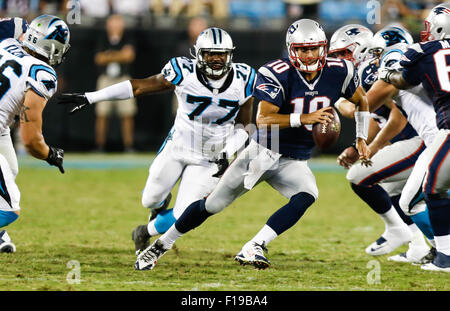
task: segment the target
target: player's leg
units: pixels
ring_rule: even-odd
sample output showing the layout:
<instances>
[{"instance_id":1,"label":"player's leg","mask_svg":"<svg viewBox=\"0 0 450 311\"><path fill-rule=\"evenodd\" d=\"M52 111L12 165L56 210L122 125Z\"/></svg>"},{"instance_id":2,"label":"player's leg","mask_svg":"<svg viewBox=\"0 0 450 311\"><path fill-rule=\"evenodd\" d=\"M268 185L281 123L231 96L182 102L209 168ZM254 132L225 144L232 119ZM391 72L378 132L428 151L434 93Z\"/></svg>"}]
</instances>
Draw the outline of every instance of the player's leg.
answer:
<instances>
[{"instance_id":1,"label":"player's leg","mask_svg":"<svg viewBox=\"0 0 450 311\"><path fill-rule=\"evenodd\" d=\"M7 161L13 175L15 178L17 175L19 170L18 167L18 163L16 154L12 140L10 134L10 130L8 129L7 131L3 132L0 136L0 154L4 156Z\"/></svg>"},{"instance_id":2,"label":"player's leg","mask_svg":"<svg viewBox=\"0 0 450 311\"><path fill-rule=\"evenodd\" d=\"M361 164L353 165L350 169L347 175L347 179L351 182L351 186L354 192L378 214L385 224L385 230L379 239L378 239L366 248L366 253L376 256L386 254L391 252L396 248L408 242L412 239L412 234L408 227L403 221L393 206L389 194L378 184L382 183L405 182L411 172L415 162L425 147L422 140L416 137L416 138L398 142L394 144L383 148L372 158L373 165L369 167L362 166Z\"/></svg>"},{"instance_id":3,"label":"player's leg","mask_svg":"<svg viewBox=\"0 0 450 311\"><path fill-rule=\"evenodd\" d=\"M429 209L430 218L433 229L437 251L436 256L431 263L423 265L421 269L429 270L450 272L450 198L448 194L448 189L450 189L450 130L440 130L437 135L431 146L427 147L432 151L433 156L429 164L428 169L423 188L425 196L425 200Z\"/></svg>"},{"instance_id":4,"label":"player's leg","mask_svg":"<svg viewBox=\"0 0 450 311\"><path fill-rule=\"evenodd\" d=\"M182 174L186 164L176 156L177 154L172 140L169 139L165 141L158 154L152 163L149 170L149 175L147 179L145 187L142 194L142 205L146 208L151 209L150 214L149 221L151 221L157 217L157 215L167 209L171 199L171 191ZM147 225L139 225L132 233L132 238L135 244L135 249L137 254L148 246L150 236Z\"/></svg>"},{"instance_id":5,"label":"player's leg","mask_svg":"<svg viewBox=\"0 0 450 311\"><path fill-rule=\"evenodd\" d=\"M422 184L426 171L428 159L427 154L431 152L428 147L419 157L405 185L402 190L401 196L399 202L400 207L403 212L412 219L415 225L420 229L420 233L413 231L413 238L409 246L408 251L388 258L388 260L403 262L421 263L429 261L433 256L435 249L433 248L430 250L422 235L425 235L431 245L434 247L434 236L429 217L422 190ZM429 249L427 254L425 254L426 249Z\"/></svg>"},{"instance_id":6,"label":"player's leg","mask_svg":"<svg viewBox=\"0 0 450 311\"><path fill-rule=\"evenodd\" d=\"M15 177L6 159L3 155L0 155L0 228L5 227L17 220L19 216L20 206L19 207L20 196L20 192L15 182ZM16 248L14 244L11 240L5 229L0 232L0 253L5 252L15 252Z\"/></svg>"},{"instance_id":7,"label":"player's leg","mask_svg":"<svg viewBox=\"0 0 450 311\"><path fill-rule=\"evenodd\" d=\"M193 202L203 199L212 192L219 180L217 177L213 177L211 176L217 172L217 165L213 163L207 166L199 165L190 165L186 166L181 177L175 204L173 209L167 210L160 213L154 220L150 221L147 227L150 236L154 236L165 233L175 222L189 205Z\"/></svg>"},{"instance_id":8,"label":"player's leg","mask_svg":"<svg viewBox=\"0 0 450 311\"><path fill-rule=\"evenodd\" d=\"M264 256L263 251L270 242L297 223L309 207L314 203L318 196L318 191L314 175L307 165L307 161L301 161L281 158L278 167L266 180L270 185L284 196L289 199L288 203L279 209L268 219L266 223L256 235L242 247L241 251L237 255L235 259L242 264L251 264L260 269L266 269L270 264L269 260Z\"/></svg>"},{"instance_id":9,"label":"player's leg","mask_svg":"<svg viewBox=\"0 0 450 311\"><path fill-rule=\"evenodd\" d=\"M186 233L202 224L206 219L222 210L237 198L248 190L244 188L244 179L251 159L258 147L257 142L251 141L248 147L241 152L237 158L233 161L220 179L213 191L206 199L198 200L190 204L171 227L159 238L139 255L135 264L135 269L140 270L148 270L153 268L157 260L163 255L172 247L176 240Z\"/></svg>"},{"instance_id":10,"label":"player's leg","mask_svg":"<svg viewBox=\"0 0 450 311\"><path fill-rule=\"evenodd\" d=\"M399 254L392 256L387 259L390 261L412 263L422 263L429 259L427 259L430 252L430 248L428 245L422 232L410 216L406 215L401 208L399 203L401 196L402 191L405 187L403 182L398 183L382 184L382 187L389 193L391 200L393 206L401 218L408 226L412 234L412 238L408 245L408 250Z\"/></svg>"}]
</instances>

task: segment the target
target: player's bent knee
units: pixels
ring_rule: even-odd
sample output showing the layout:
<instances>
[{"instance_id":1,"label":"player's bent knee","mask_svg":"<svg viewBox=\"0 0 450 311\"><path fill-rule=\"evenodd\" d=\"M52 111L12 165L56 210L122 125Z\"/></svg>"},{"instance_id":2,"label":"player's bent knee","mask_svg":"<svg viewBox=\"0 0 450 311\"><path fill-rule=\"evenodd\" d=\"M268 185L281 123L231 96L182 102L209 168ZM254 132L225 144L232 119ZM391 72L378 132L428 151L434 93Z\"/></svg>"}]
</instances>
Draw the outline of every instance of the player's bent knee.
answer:
<instances>
[{"instance_id":1,"label":"player's bent knee","mask_svg":"<svg viewBox=\"0 0 450 311\"><path fill-rule=\"evenodd\" d=\"M8 225L15 221L19 218L19 215L13 211L0 211L0 228Z\"/></svg>"},{"instance_id":2,"label":"player's bent knee","mask_svg":"<svg viewBox=\"0 0 450 311\"><path fill-rule=\"evenodd\" d=\"M224 200L209 200L207 199L205 203L205 207L206 211L212 214L216 214L220 212L228 206L227 202Z\"/></svg>"},{"instance_id":3,"label":"player's bent knee","mask_svg":"<svg viewBox=\"0 0 450 311\"><path fill-rule=\"evenodd\" d=\"M161 195L143 193L141 202L144 207L147 208L156 208L160 206L164 200Z\"/></svg>"}]
</instances>

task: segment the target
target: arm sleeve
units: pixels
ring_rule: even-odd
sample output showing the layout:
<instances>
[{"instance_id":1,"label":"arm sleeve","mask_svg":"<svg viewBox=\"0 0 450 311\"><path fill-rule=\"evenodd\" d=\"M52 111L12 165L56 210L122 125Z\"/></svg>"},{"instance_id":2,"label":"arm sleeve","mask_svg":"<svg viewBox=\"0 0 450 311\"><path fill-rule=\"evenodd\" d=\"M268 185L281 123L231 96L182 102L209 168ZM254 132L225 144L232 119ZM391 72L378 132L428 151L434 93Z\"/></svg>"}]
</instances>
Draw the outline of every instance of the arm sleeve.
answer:
<instances>
[{"instance_id":1,"label":"arm sleeve","mask_svg":"<svg viewBox=\"0 0 450 311\"><path fill-rule=\"evenodd\" d=\"M57 76L55 72L51 67L39 64L31 65L28 76L26 80L26 90L31 89L40 96L45 98L47 100L54 95L57 89Z\"/></svg>"},{"instance_id":2,"label":"arm sleeve","mask_svg":"<svg viewBox=\"0 0 450 311\"><path fill-rule=\"evenodd\" d=\"M411 48L408 49L402 57L400 61L400 66L403 67L402 72L402 77L408 84L412 85L416 85L420 84L424 73L421 64L420 66L420 61L424 55L420 45L415 43Z\"/></svg>"}]
</instances>

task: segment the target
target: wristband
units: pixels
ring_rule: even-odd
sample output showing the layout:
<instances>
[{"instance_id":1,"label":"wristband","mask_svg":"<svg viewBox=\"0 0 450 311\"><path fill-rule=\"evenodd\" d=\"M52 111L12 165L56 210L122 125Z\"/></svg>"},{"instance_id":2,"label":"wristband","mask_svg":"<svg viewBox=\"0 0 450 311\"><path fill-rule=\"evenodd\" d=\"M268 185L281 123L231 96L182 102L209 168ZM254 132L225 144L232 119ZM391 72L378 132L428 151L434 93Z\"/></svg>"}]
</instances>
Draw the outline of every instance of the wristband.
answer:
<instances>
[{"instance_id":1,"label":"wristband","mask_svg":"<svg viewBox=\"0 0 450 311\"><path fill-rule=\"evenodd\" d=\"M294 128L296 127L300 127L301 126L300 115L302 114L298 113L291 113L290 116L290 126Z\"/></svg>"},{"instance_id":2,"label":"wristband","mask_svg":"<svg viewBox=\"0 0 450 311\"><path fill-rule=\"evenodd\" d=\"M345 100L347 99L340 97L342 98L340 98L334 103L334 107L338 110L339 110L340 106L341 103Z\"/></svg>"},{"instance_id":3,"label":"wristband","mask_svg":"<svg viewBox=\"0 0 450 311\"><path fill-rule=\"evenodd\" d=\"M361 139L367 140L368 134L370 115L371 114L367 111L355 111L354 116L355 116L356 128L356 137L363 138Z\"/></svg>"}]
</instances>

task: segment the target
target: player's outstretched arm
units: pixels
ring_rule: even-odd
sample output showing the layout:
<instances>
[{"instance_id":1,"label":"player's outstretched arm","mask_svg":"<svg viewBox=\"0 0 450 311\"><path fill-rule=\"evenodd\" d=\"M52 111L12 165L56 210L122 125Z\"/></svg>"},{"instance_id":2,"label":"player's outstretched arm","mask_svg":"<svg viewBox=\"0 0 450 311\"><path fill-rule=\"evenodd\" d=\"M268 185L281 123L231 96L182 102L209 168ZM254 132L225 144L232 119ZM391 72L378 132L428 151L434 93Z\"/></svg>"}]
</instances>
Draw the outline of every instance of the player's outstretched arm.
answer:
<instances>
[{"instance_id":1,"label":"player's outstretched arm","mask_svg":"<svg viewBox=\"0 0 450 311\"><path fill-rule=\"evenodd\" d=\"M64 150L57 148L48 146L45 141L42 132L42 113L47 101L46 99L40 96L30 89L26 93L24 102L20 112L20 130L23 143L29 154L36 158L46 160L51 165L57 166L62 173L64 173L63 164L63 160Z\"/></svg>"},{"instance_id":2,"label":"player's outstretched arm","mask_svg":"<svg viewBox=\"0 0 450 311\"><path fill-rule=\"evenodd\" d=\"M74 106L70 111L70 113L74 113L83 109L91 104L103 101L118 100L122 100L144 95L153 94L172 90L176 87L165 79L162 74L158 74L145 79L133 79L121 82L94 92L80 93L68 93L57 96L56 101L60 104L73 104Z\"/></svg>"},{"instance_id":3,"label":"player's outstretched arm","mask_svg":"<svg viewBox=\"0 0 450 311\"><path fill-rule=\"evenodd\" d=\"M376 110L382 106L391 103L392 99L398 92L397 88L393 85L386 82L382 80L377 80L372 86L370 90L366 94L369 105L369 111L372 112Z\"/></svg>"},{"instance_id":4,"label":"player's outstretched arm","mask_svg":"<svg viewBox=\"0 0 450 311\"><path fill-rule=\"evenodd\" d=\"M370 144L369 146L370 154L369 156L372 157L374 155L382 148L386 145L389 144L390 140L400 133L408 123L407 119L403 115L396 105L391 101L389 108L391 109L389 117L385 125L379 132Z\"/></svg>"}]
</instances>

